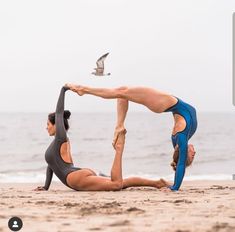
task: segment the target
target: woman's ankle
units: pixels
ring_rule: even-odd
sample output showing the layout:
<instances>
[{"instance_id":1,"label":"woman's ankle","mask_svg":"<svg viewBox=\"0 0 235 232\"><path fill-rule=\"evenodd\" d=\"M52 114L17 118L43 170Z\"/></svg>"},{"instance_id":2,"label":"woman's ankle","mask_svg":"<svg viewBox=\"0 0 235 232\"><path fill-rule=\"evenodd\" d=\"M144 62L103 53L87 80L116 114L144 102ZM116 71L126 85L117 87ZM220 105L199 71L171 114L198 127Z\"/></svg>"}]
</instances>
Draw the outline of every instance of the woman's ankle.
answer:
<instances>
[{"instance_id":1,"label":"woman's ankle","mask_svg":"<svg viewBox=\"0 0 235 232\"><path fill-rule=\"evenodd\" d=\"M125 129L124 124L117 124L115 128L116 131L121 131Z\"/></svg>"}]
</instances>

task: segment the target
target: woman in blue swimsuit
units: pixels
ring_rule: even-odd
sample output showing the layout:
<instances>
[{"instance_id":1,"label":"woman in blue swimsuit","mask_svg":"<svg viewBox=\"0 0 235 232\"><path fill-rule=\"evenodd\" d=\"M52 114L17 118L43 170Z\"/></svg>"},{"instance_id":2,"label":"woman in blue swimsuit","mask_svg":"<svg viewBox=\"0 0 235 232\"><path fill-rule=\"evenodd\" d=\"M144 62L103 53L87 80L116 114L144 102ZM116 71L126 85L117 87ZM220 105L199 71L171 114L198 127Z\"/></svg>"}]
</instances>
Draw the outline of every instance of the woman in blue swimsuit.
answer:
<instances>
[{"instance_id":1,"label":"woman in blue swimsuit","mask_svg":"<svg viewBox=\"0 0 235 232\"><path fill-rule=\"evenodd\" d=\"M66 84L66 86L76 93L81 96L85 94L89 94L108 99L112 99L116 98L123 99L122 104L127 105L129 100L130 101L144 105L152 111L156 113L168 112L172 112L174 119L174 126L171 137L173 146L175 150L174 151L172 166L175 171L175 175L174 184L169 188L172 190L178 190L180 187L184 177L185 171L186 166L190 165L194 158L195 153L193 145L187 143L195 132L197 128L197 121L196 112L195 108L176 97L164 92L159 91L155 89L143 87L123 87L111 89L103 88L93 88L85 86L69 84ZM118 138L119 132L123 131L124 125L120 125L116 128L113 145L114 143L114 146Z\"/></svg>"},{"instance_id":2,"label":"woman in blue swimsuit","mask_svg":"<svg viewBox=\"0 0 235 232\"><path fill-rule=\"evenodd\" d=\"M117 123L117 128L123 127L119 131L114 145L115 155L111 171L111 177L97 176L95 172L90 169L74 167L70 151L70 142L67 136L67 131L69 128L68 120L70 116L70 111L64 111L64 103L65 93L69 88L64 86L61 90L57 104L56 112L48 115L47 128L49 135L55 137L45 153L45 159L48 164L46 174L45 186L40 186L35 189L37 191L48 190L50 186L53 174L53 173L67 186L75 190L99 191L120 190L124 188L135 186L148 186L158 188L167 187L169 184L161 178L159 181L145 179L137 177L133 177L124 179L122 177L122 156L124 148L126 131L124 127L124 122L127 111L127 105L119 101L117 107L118 114Z\"/></svg>"}]
</instances>

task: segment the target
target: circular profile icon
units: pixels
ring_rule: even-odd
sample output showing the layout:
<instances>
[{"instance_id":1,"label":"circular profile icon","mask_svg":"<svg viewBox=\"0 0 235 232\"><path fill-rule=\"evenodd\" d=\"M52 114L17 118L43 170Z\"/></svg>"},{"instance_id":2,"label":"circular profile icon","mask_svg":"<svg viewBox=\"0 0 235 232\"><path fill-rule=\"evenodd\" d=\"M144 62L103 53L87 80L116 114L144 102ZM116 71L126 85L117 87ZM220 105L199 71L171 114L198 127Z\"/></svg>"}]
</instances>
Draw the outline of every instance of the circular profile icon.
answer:
<instances>
[{"instance_id":1,"label":"circular profile icon","mask_svg":"<svg viewBox=\"0 0 235 232\"><path fill-rule=\"evenodd\" d=\"M11 231L18 231L22 228L23 224L22 220L18 217L14 217L10 218L8 222L8 226Z\"/></svg>"}]
</instances>

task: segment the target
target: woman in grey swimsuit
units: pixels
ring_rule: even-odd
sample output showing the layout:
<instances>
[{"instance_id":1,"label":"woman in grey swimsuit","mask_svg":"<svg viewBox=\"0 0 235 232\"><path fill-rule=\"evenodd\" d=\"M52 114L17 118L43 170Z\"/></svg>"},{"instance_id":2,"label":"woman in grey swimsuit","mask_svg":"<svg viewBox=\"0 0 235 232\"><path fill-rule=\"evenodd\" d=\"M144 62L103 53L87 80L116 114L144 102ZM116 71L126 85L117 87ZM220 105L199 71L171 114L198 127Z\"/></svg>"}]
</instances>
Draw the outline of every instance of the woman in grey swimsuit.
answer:
<instances>
[{"instance_id":1,"label":"woman in grey swimsuit","mask_svg":"<svg viewBox=\"0 0 235 232\"><path fill-rule=\"evenodd\" d=\"M45 185L38 187L34 190L39 191L48 190L52 179L53 173L67 186L75 190L96 191L109 191L120 190L124 188L136 186L148 186L158 188L166 187L170 185L162 179L158 180L159 181L145 179L137 177L133 177L124 179L122 177L122 156L124 148L126 131L125 128L119 131L114 145L115 155L111 171L111 178L107 177L97 176L95 172L87 168L80 168L74 167L70 151L70 143L67 134L67 130L69 129L68 120L70 116L70 111L64 111L64 101L65 93L69 88L64 86L61 90L55 113L49 114L47 124L47 129L50 136L56 136L45 153L45 158L48 165L46 175ZM121 125L123 127L126 114L128 109L128 105L122 103L122 99L118 99L117 110L118 116L116 129Z\"/></svg>"}]
</instances>

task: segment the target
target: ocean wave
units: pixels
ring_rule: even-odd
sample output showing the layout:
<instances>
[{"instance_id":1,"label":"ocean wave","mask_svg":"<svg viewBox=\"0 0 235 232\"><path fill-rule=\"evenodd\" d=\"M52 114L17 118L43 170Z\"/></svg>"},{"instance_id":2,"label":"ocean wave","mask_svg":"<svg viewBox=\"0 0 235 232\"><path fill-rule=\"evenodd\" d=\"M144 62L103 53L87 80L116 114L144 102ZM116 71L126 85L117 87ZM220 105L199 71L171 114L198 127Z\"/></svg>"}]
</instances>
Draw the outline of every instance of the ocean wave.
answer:
<instances>
[{"instance_id":1,"label":"ocean wave","mask_svg":"<svg viewBox=\"0 0 235 232\"><path fill-rule=\"evenodd\" d=\"M45 174L39 173L31 173L19 172L12 174L0 173L0 183L35 183L44 182L46 177ZM53 179L53 181L60 181L54 174Z\"/></svg>"},{"instance_id":2,"label":"ocean wave","mask_svg":"<svg viewBox=\"0 0 235 232\"><path fill-rule=\"evenodd\" d=\"M108 139L106 138L84 138L81 140L86 141L108 141Z\"/></svg>"},{"instance_id":3,"label":"ocean wave","mask_svg":"<svg viewBox=\"0 0 235 232\"><path fill-rule=\"evenodd\" d=\"M40 173L30 172L32 173L26 172L19 172L15 173L12 173L8 174L4 173L0 173L0 183L35 183L44 182L46 177L44 173ZM185 176L184 180L186 181L205 180L232 180L232 175L217 173L219 174L207 175L193 175ZM139 176L143 178L154 179L158 179L163 178L167 180L172 180L174 179L174 175L161 176L150 174L142 174L139 173L135 174L130 174L123 177L126 178L135 176ZM57 181L56 182L60 181L54 174L53 179L53 181Z\"/></svg>"}]
</instances>

